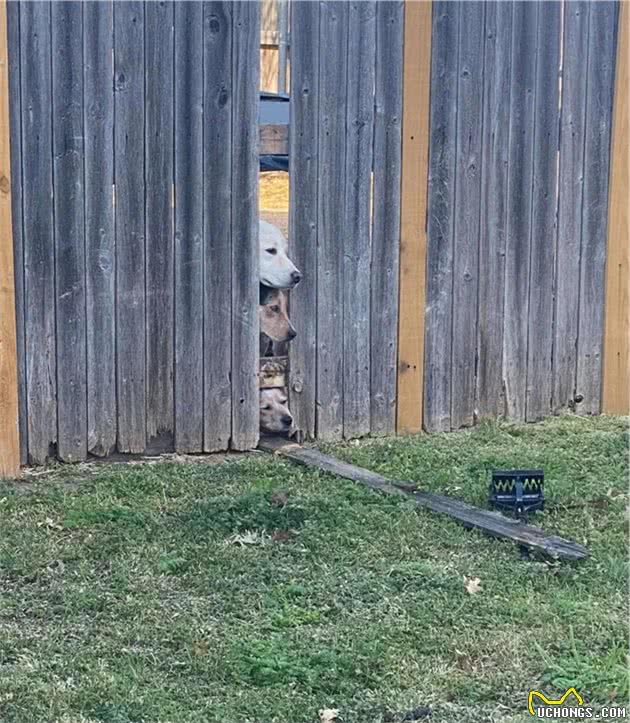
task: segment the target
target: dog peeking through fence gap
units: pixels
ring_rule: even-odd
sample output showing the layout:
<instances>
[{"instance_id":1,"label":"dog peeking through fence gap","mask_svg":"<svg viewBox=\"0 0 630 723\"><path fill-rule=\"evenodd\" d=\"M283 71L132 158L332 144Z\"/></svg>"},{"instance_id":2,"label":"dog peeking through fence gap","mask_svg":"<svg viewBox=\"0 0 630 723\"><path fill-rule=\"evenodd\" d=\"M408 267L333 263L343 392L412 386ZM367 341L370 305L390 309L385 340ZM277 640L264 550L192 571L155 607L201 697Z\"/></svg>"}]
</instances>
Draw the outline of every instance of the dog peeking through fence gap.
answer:
<instances>
[{"instance_id":1,"label":"dog peeking through fence gap","mask_svg":"<svg viewBox=\"0 0 630 723\"><path fill-rule=\"evenodd\" d=\"M287 290L294 288L303 277L288 255L288 241L279 228L270 223L259 219L260 289L259 302L260 342L260 357L266 357L273 353L273 342L290 342L297 334L289 318ZM261 430L275 434L288 434L293 424L293 419L288 406L288 394L284 378L281 386L266 387L259 390L259 421Z\"/></svg>"}]
</instances>

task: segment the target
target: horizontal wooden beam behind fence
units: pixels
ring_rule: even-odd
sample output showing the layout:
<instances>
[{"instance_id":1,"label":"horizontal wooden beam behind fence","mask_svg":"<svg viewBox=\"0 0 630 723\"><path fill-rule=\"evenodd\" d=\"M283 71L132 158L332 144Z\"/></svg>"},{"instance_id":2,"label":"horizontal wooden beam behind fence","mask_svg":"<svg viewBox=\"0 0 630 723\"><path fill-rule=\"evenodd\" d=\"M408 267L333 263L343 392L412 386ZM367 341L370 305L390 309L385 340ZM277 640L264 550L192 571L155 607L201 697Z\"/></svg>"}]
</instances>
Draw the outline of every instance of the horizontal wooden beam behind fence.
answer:
<instances>
[{"instance_id":1,"label":"horizontal wooden beam behind fence","mask_svg":"<svg viewBox=\"0 0 630 723\"><path fill-rule=\"evenodd\" d=\"M15 301L11 205L10 158L9 107L7 22L6 15L6 0L0 0L0 477L18 476L20 467L18 424L17 363Z\"/></svg>"},{"instance_id":2,"label":"horizontal wooden beam behind fence","mask_svg":"<svg viewBox=\"0 0 630 723\"><path fill-rule=\"evenodd\" d=\"M401 231L400 266L397 415L397 433L418 432L422 427L424 370L424 327L427 236L426 229L429 130L429 104L432 26L432 3L407 0L405 6L402 148Z\"/></svg>"},{"instance_id":3,"label":"horizontal wooden beam behind fence","mask_svg":"<svg viewBox=\"0 0 630 723\"><path fill-rule=\"evenodd\" d=\"M630 14L626 3L620 3L618 35L616 78L614 100L613 132L611 158L606 289L602 412L614 414L630 415L630 340L629 336L630 314L630 211L628 201L630 194L630 147L629 143L630 125L630 106L629 97L630 75Z\"/></svg>"}]
</instances>

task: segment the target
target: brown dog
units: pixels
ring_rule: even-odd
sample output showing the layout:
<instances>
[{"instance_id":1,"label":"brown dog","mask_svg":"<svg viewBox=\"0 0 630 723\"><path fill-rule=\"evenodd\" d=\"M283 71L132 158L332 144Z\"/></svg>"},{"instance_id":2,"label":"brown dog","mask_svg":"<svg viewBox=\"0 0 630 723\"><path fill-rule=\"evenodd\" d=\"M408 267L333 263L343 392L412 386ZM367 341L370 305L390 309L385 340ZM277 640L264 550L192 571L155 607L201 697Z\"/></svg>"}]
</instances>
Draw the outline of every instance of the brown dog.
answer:
<instances>
[{"instance_id":1,"label":"brown dog","mask_svg":"<svg viewBox=\"0 0 630 723\"><path fill-rule=\"evenodd\" d=\"M287 405L288 401L285 389L277 388L260 389L259 395L260 427L261 431L273 433L288 433L294 420Z\"/></svg>"},{"instance_id":2,"label":"brown dog","mask_svg":"<svg viewBox=\"0 0 630 723\"><path fill-rule=\"evenodd\" d=\"M263 294L261 290L261 302L259 306L260 338L260 354L264 356L267 351L271 342L288 342L296 336L296 332L290 321L287 310L287 297L285 292L277 289L267 289Z\"/></svg>"}]
</instances>

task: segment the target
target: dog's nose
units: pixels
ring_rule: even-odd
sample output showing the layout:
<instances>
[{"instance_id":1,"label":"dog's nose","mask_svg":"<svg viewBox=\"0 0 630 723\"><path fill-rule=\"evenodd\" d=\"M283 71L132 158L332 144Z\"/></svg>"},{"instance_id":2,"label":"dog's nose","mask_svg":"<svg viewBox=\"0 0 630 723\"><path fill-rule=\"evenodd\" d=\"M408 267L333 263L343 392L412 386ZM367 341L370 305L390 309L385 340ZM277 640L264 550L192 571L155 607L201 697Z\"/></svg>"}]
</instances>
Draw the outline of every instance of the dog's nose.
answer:
<instances>
[{"instance_id":1,"label":"dog's nose","mask_svg":"<svg viewBox=\"0 0 630 723\"><path fill-rule=\"evenodd\" d=\"M292 424L292 416L288 415L283 415L282 419L282 423L288 426Z\"/></svg>"},{"instance_id":2,"label":"dog's nose","mask_svg":"<svg viewBox=\"0 0 630 723\"><path fill-rule=\"evenodd\" d=\"M290 340L296 337L297 333L295 330L296 329L291 328L288 332L288 339Z\"/></svg>"},{"instance_id":3,"label":"dog's nose","mask_svg":"<svg viewBox=\"0 0 630 723\"><path fill-rule=\"evenodd\" d=\"M291 278L294 285L297 285L300 281L302 277L302 276L300 272L296 270L291 273Z\"/></svg>"}]
</instances>

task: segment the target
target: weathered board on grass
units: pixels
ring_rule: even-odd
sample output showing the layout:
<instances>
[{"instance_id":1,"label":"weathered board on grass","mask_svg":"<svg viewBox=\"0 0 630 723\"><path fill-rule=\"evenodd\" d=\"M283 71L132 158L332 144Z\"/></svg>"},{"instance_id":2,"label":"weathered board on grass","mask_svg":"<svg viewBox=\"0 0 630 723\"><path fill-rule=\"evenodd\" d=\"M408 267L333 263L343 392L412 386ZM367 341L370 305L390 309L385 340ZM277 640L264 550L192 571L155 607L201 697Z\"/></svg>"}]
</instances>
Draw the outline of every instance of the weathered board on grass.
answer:
<instances>
[{"instance_id":1,"label":"weathered board on grass","mask_svg":"<svg viewBox=\"0 0 630 723\"><path fill-rule=\"evenodd\" d=\"M419 506L450 516L470 528L478 529L494 537L508 539L544 555L569 561L577 561L588 557L588 552L585 547L577 543L549 533L541 529L507 517L499 513L481 509L452 497L421 491L416 484L391 480L376 473L339 460L316 449L302 447L277 437L264 437L259 444L260 449L278 454L300 464L348 479L385 494L403 496L411 499Z\"/></svg>"}]
</instances>

